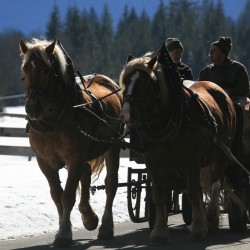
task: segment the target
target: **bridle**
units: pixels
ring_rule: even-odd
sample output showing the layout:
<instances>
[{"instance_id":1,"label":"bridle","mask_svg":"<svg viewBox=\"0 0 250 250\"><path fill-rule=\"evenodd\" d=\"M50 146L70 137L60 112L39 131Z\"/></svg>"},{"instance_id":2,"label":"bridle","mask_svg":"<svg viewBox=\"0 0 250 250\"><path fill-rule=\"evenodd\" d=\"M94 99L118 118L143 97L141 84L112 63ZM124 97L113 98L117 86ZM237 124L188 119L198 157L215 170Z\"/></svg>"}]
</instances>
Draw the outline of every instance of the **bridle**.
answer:
<instances>
[{"instance_id":1,"label":"bridle","mask_svg":"<svg viewBox=\"0 0 250 250\"><path fill-rule=\"evenodd\" d=\"M52 81L56 84L50 84L52 85L45 87L47 88L33 87L26 87L25 90L26 98L30 96L43 97L44 99L52 101L56 96L57 91L58 87L58 81L60 76L60 72L59 67L60 67L58 63L55 59L53 55L51 55L49 59L51 64L51 68L47 65L44 67L48 67L48 71L47 74L49 74L50 78L49 82L53 82ZM38 59L44 63L44 61L37 51L34 51L30 57L34 56ZM33 59L30 63L34 69L36 66ZM52 90L51 91L51 86L54 86L54 89ZM22 79L25 80L25 78Z\"/></svg>"},{"instance_id":2,"label":"bridle","mask_svg":"<svg viewBox=\"0 0 250 250\"><path fill-rule=\"evenodd\" d=\"M162 70L168 82L168 86L171 90L173 96L171 96L171 110L167 110L161 109L159 113L150 121L146 121L141 119L140 114L135 114L135 120L131 118L131 125L136 128L138 133L144 140L149 141L155 141L155 142L171 140L177 136L182 125L183 119L183 90L182 85L180 81L178 72L176 64L175 65L167 52L163 51L159 51L158 56L158 61L161 65ZM128 86L127 96L125 97L125 101L124 105L133 106L133 93L134 83L132 87ZM155 76L159 82L158 71L154 69ZM153 95L154 94L151 90L150 94ZM174 75L174 77L171 76Z\"/></svg>"},{"instance_id":3,"label":"bridle","mask_svg":"<svg viewBox=\"0 0 250 250\"><path fill-rule=\"evenodd\" d=\"M58 93L59 81L64 82L65 88L65 98L62 109L58 110L52 105L50 107L50 112L59 112L57 118L53 121L47 121L46 119L42 118L37 121L31 120L27 115L28 124L34 131L41 133L47 133L51 134L63 129L68 125L74 114L73 106L77 104L77 88L75 82L74 68L71 59L66 57L67 59L66 78L65 80L60 70L60 66L58 61L57 61L52 54L49 58L51 66L46 65L48 72L46 72L49 76L49 82L53 82L53 84L48 84L46 88L34 87L29 87L25 89L26 98L32 96L42 99L47 105L55 99ZM37 60L38 59L45 63L41 56L38 52L34 52L31 56L35 56ZM31 61L32 67L35 67L34 61ZM64 50L59 42L58 44L64 52ZM55 86L52 89L51 86Z\"/></svg>"}]
</instances>

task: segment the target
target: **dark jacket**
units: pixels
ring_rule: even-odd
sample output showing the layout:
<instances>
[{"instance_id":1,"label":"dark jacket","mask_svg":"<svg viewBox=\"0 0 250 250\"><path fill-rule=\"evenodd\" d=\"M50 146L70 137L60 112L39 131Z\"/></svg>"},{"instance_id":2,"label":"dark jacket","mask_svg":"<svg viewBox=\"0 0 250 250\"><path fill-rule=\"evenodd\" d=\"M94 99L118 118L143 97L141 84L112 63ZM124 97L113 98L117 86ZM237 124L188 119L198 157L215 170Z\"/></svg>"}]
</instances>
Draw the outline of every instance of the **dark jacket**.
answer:
<instances>
[{"instance_id":1,"label":"dark jacket","mask_svg":"<svg viewBox=\"0 0 250 250\"><path fill-rule=\"evenodd\" d=\"M192 71L190 67L183 63L177 63L178 70L181 78L184 80L193 80L193 75Z\"/></svg>"},{"instance_id":2,"label":"dark jacket","mask_svg":"<svg viewBox=\"0 0 250 250\"><path fill-rule=\"evenodd\" d=\"M223 66L215 66L211 64L204 68L200 73L199 81L210 81L215 83L222 87L228 93L230 97L243 96L247 96L249 91L249 80L248 73L244 65L236 61L232 60L229 58L227 58Z\"/></svg>"}]
</instances>

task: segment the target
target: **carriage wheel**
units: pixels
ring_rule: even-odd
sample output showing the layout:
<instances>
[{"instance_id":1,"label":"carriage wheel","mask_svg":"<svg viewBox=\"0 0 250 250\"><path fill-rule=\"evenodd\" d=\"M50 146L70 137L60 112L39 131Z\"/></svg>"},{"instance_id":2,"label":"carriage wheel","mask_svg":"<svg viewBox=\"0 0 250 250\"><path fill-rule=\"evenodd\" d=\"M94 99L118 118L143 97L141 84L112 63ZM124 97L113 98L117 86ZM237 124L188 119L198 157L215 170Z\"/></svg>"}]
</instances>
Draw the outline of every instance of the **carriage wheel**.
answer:
<instances>
[{"instance_id":1,"label":"carriage wheel","mask_svg":"<svg viewBox=\"0 0 250 250\"><path fill-rule=\"evenodd\" d=\"M183 193L182 196L182 214L183 220L187 226L191 225L192 221L192 208L191 204L188 199L186 193Z\"/></svg>"},{"instance_id":2,"label":"carriage wheel","mask_svg":"<svg viewBox=\"0 0 250 250\"><path fill-rule=\"evenodd\" d=\"M250 188L248 176L247 176L245 180L246 187L245 190L245 201L247 217L247 224L250 224Z\"/></svg>"},{"instance_id":3,"label":"carriage wheel","mask_svg":"<svg viewBox=\"0 0 250 250\"><path fill-rule=\"evenodd\" d=\"M248 218L247 211L240 217L238 213L238 212L240 209L238 204L232 201L230 207L230 211L228 214L229 226L231 231L234 232L243 232L246 230L247 226ZM235 194L242 200L240 195L236 192L234 191Z\"/></svg>"},{"instance_id":4,"label":"carriage wheel","mask_svg":"<svg viewBox=\"0 0 250 250\"><path fill-rule=\"evenodd\" d=\"M229 223L230 231L235 232L244 232L247 228L247 223L248 219L247 218L247 214L246 214L239 218L240 217L235 217L231 214L228 214ZM239 209L236 203L235 206L236 204L235 208L238 209Z\"/></svg>"},{"instance_id":5,"label":"carriage wheel","mask_svg":"<svg viewBox=\"0 0 250 250\"><path fill-rule=\"evenodd\" d=\"M247 227L247 223L249 223L249 219L250 199L250 193L248 181L248 176L246 176L240 169L239 171L237 168L233 171L230 169L232 171L227 173L227 181L232 188L233 186L233 193L239 198L242 203L244 203L245 209L243 216L239 214L240 209L239 204L232 199L231 199L229 203L229 207L227 208L230 230L233 232L241 232L245 231Z\"/></svg>"},{"instance_id":6,"label":"carriage wheel","mask_svg":"<svg viewBox=\"0 0 250 250\"><path fill-rule=\"evenodd\" d=\"M241 218L236 220L236 219L229 215L229 223L230 231L232 232L241 233L239 232L244 232L246 229L247 220L246 216L241 217Z\"/></svg>"},{"instance_id":7,"label":"carriage wheel","mask_svg":"<svg viewBox=\"0 0 250 250\"><path fill-rule=\"evenodd\" d=\"M246 207L247 209L247 223L250 224L250 186L247 191Z\"/></svg>"}]
</instances>

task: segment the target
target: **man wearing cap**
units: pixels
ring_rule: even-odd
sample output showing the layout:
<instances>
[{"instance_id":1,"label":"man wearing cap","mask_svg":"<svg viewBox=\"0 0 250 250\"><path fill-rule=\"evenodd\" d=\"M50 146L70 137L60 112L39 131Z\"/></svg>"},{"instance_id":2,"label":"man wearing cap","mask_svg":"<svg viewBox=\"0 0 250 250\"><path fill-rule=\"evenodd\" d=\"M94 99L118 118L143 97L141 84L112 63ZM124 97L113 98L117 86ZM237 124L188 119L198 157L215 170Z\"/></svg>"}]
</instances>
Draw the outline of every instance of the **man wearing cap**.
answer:
<instances>
[{"instance_id":1,"label":"man wearing cap","mask_svg":"<svg viewBox=\"0 0 250 250\"><path fill-rule=\"evenodd\" d=\"M239 100L245 99L246 100L249 93L249 78L248 73L244 65L237 61L229 59L229 53L232 47L232 41L230 37L220 37L218 41L213 42L210 49L209 54L210 59L212 63L206 67L201 70L199 80L202 81L210 81L215 83L222 87L233 100L236 112L236 132L235 139L232 146L232 150L235 155L239 158L241 157L242 147L242 140L243 118L243 110L240 104Z\"/></svg>"},{"instance_id":2,"label":"man wearing cap","mask_svg":"<svg viewBox=\"0 0 250 250\"><path fill-rule=\"evenodd\" d=\"M176 38L168 38L165 43L165 45L172 59L177 65L180 76L182 80L193 80L193 74L191 68L185 64L181 62L182 56L182 54L184 50L184 48L180 40Z\"/></svg>"},{"instance_id":3,"label":"man wearing cap","mask_svg":"<svg viewBox=\"0 0 250 250\"><path fill-rule=\"evenodd\" d=\"M230 59L228 55L232 47L232 42L230 37L222 37L217 41L213 42L210 49L209 54L210 59L212 63L203 69L201 70L199 80L202 81L202 80L211 81L217 84L223 88L228 94L232 98L239 96L247 96L249 91L249 80L248 73L244 65L236 61Z\"/></svg>"}]
</instances>

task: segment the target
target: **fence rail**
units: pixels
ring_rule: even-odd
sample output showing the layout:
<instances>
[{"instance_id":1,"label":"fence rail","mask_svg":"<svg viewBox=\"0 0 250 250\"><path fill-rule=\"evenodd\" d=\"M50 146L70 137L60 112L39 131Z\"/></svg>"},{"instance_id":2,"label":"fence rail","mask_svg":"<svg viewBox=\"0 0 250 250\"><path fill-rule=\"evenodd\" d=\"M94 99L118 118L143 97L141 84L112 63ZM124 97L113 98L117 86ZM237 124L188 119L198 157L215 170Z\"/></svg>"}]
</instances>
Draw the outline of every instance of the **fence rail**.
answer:
<instances>
[{"instance_id":1,"label":"fence rail","mask_svg":"<svg viewBox=\"0 0 250 250\"><path fill-rule=\"evenodd\" d=\"M29 146L24 146L26 145L21 146L11 145L4 145L0 142L0 155L4 155L23 156L28 156L29 160L33 157L35 156L33 152ZM2 127L4 126L0 127L0 140L2 142L1 137L16 137L20 138L23 137L27 138L29 136L26 132L26 128L8 127ZM2 116L6 116L20 118L25 118L26 116L27 115L17 114L12 114L8 113L0 112L0 117ZM122 148L120 155L120 157L129 157L129 153L128 149L123 150Z\"/></svg>"},{"instance_id":2,"label":"fence rail","mask_svg":"<svg viewBox=\"0 0 250 250\"><path fill-rule=\"evenodd\" d=\"M26 129L25 128L21 128L5 127L0 127L0 136L18 137L26 137L28 136L26 132Z\"/></svg>"},{"instance_id":3,"label":"fence rail","mask_svg":"<svg viewBox=\"0 0 250 250\"><path fill-rule=\"evenodd\" d=\"M24 114L15 114L3 112L0 112L0 117L6 116L10 117L21 118L26 118L26 115Z\"/></svg>"}]
</instances>

